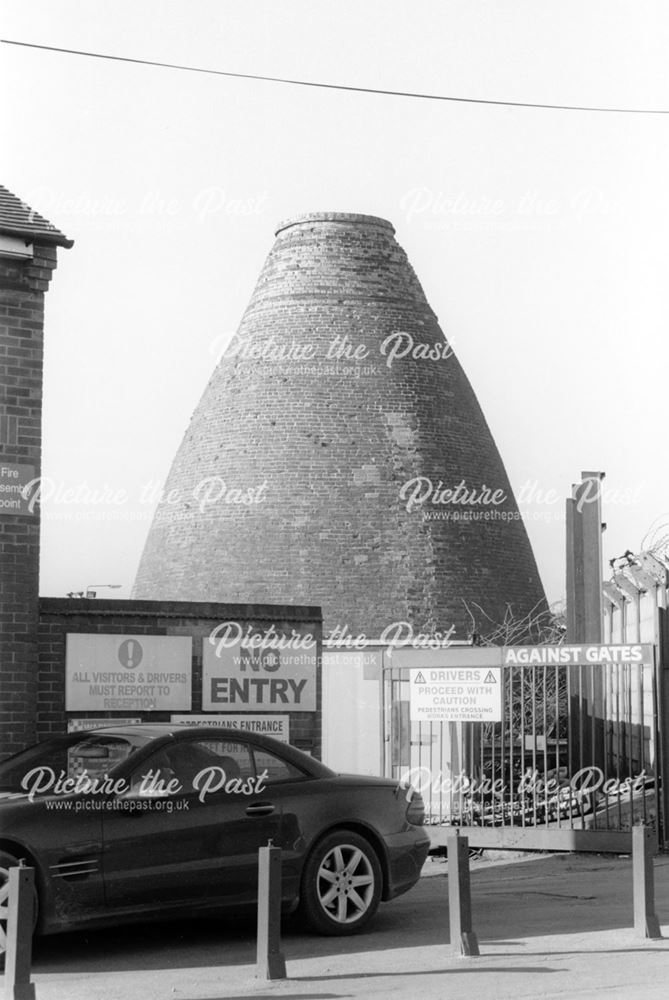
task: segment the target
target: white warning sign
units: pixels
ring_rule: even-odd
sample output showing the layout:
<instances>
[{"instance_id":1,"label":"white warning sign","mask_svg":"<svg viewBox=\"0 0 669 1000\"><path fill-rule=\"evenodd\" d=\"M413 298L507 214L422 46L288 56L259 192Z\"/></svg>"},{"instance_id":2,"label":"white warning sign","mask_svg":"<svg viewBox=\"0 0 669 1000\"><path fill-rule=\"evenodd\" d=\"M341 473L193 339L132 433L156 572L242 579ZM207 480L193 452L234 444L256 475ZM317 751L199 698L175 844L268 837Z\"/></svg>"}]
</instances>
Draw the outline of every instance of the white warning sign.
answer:
<instances>
[{"instance_id":1,"label":"white warning sign","mask_svg":"<svg viewBox=\"0 0 669 1000\"><path fill-rule=\"evenodd\" d=\"M489 667L473 668L445 667L414 669L410 671L410 717L412 721L427 722L502 722L503 698L502 669Z\"/></svg>"},{"instance_id":2,"label":"white warning sign","mask_svg":"<svg viewBox=\"0 0 669 1000\"><path fill-rule=\"evenodd\" d=\"M317 646L316 640L306 628L292 629L290 636L278 631L273 626L261 632L247 627L245 631L238 622L225 622L215 628L203 644L203 678L202 707L204 711L231 712L270 711L312 711L316 710Z\"/></svg>"},{"instance_id":3,"label":"white warning sign","mask_svg":"<svg viewBox=\"0 0 669 1000\"><path fill-rule=\"evenodd\" d=\"M66 711L112 711L133 712L142 711L191 710L192 638L186 636L130 635L67 633L66 645Z\"/></svg>"}]
</instances>

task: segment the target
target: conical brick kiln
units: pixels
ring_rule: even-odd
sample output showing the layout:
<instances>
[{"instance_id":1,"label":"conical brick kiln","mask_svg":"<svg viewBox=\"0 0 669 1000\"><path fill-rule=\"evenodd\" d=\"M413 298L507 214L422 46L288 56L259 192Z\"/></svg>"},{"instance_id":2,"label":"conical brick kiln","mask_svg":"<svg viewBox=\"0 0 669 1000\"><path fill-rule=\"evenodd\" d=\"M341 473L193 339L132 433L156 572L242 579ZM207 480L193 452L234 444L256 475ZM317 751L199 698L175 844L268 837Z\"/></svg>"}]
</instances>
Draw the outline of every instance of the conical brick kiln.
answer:
<instances>
[{"instance_id":1,"label":"conical brick kiln","mask_svg":"<svg viewBox=\"0 0 669 1000\"><path fill-rule=\"evenodd\" d=\"M238 332L217 367L194 414L175 459L140 564L134 594L137 598L323 605L325 632L338 628L377 639L392 622L406 621L417 630L455 628L453 638L465 638L472 625L467 609L479 605L494 622L502 619L508 605L521 618L544 600L534 557L501 459L473 390L448 344L389 221L362 215L318 212L281 224Z\"/></svg>"}]
</instances>

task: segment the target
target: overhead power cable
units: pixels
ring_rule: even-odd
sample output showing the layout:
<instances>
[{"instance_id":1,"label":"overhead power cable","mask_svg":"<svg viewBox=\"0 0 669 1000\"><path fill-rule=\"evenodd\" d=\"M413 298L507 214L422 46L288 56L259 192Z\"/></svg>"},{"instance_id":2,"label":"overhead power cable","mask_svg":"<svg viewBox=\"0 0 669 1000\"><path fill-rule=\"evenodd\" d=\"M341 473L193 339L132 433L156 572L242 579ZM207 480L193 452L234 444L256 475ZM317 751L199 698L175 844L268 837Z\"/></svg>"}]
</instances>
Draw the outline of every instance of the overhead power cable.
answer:
<instances>
[{"instance_id":1,"label":"overhead power cable","mask_svg":"<svg viewBox=\"0 0 669 1000\"><path fill-rule=\"evenodd\" d=\"M512 107L586 112L628 114L669 114L669 109L627 108L602 107L537 103L451 96L328 83L221 70L99 53L4 39L0 39L0 43L51 52L160 68L240 79L252 80L323 89L425 100Z\"/></svg>"}]
</instances>

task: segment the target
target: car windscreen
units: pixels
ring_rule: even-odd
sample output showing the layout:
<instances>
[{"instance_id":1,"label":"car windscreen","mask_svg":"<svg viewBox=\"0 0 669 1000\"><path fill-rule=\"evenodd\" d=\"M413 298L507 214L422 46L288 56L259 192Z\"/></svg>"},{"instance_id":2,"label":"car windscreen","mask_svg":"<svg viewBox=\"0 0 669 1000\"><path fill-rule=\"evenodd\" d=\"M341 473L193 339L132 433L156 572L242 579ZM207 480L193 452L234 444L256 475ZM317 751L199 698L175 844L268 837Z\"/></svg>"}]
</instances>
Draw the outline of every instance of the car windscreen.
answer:
<instances>
[{"instance_id":1,"label":"car windscreen","mask_svg":"<svg viewBox=\"0 0 669 1000\"><path fill-rule=\"evenodd\" d=\"M34 777L40 769L41 779L39 783L46 791L54 787L59 778L75 778L84 773L91 777L98 777L107 774L147 742L146 735L123 733L116 734L91 732L58 737L33 746L0 763L0 792L20 792L36 785ZM51 775L53 779L49 785Z\"/></svg>"}]
</instances>

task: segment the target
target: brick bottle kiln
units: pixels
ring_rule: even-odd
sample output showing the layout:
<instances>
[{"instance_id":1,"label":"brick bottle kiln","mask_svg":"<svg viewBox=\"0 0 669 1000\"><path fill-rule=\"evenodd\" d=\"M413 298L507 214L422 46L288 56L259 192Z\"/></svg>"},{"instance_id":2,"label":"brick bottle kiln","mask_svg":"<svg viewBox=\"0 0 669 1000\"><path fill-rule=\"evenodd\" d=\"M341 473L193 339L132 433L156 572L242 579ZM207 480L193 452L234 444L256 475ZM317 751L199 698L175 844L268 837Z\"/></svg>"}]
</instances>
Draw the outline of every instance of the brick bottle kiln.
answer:
<instances>
[{"instance_id":1,"label":"brick bottle kiln","mask_svg":"<svg viewBox=\"0 0 669 1000\"><path fill-rule=\"evenodd\" d=\"M408 621L417 629L451 629L454 638L464 639L472 625L464 603L480 605L495 622L501 620L508 604L522 617L544 599L533 554L503 464L471 386L445 338L390 223L372 216L317 212L281 224L237 334L218 365L193 416L168 477L165 502L158 508L141 560L133 595L138 598L323 605L325 635L336 627L378 638L391 622ZM461 487L455 497L443 493Z\"/></svg>"}]
</instances>

